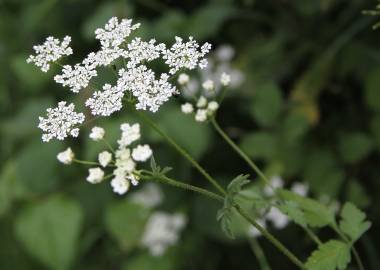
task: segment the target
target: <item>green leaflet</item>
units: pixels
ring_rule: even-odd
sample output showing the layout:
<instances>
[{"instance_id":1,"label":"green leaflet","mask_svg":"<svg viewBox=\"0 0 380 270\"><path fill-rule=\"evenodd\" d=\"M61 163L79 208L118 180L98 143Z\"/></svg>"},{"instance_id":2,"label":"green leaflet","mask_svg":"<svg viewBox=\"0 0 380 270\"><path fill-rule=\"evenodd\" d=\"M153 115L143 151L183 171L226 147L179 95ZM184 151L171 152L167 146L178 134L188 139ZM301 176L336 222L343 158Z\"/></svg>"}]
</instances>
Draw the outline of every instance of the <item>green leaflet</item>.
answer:
<instances>
[{"instance_id":1,"label":"green leaflet","mask_svg":"<svg viewBox=\"0 0 380 270\"><path fill-rule=\"evenodd\" d=\"M305 265L307 270L334 270L336 269L341 270L346 269L347 264L349 263L351 259L350 250L350 246L349 246L343 242L336 240L330 240L322 245L316 250L314 251L308 259Z\"/></svg>"},{"instance_id":2,"label":"green leaflet","mask_svg":"<svg viewBox=\"0 0 380 270\"><path fill-rule=\"evenodd\" d=\"M359 210L354 204L348 202L344 204L341 214L342 219L339 224L340 229L349 237L352 243L359 239L371 226L371 222L365 221L366 217L365 213Z\"/></svg>"},{"instance_id":3,"label":"green leaflet","mask_svg":"<svg viewBox=\"0 0 380 270\"><path fill-rule=\"evenodd\" d=\"M286 201L285 203L279 206L278 205L279 210L289 217L292 220L297 224L303 227L306 227L307 225L306 217L305 216L303 211L302 211L297 203L293 201Z\"/></svg>"},{"instance_id":4,"label":"green leaflet","mask_svg":"<svg viewBox=\"0 0 380 270\"><path fill-rule=\"evenodd\" d=\"M333 211L326 206L319 202L315 200L301 196L295 193L282 189L278 191L282 198L288 201L296 203L303 212L306 223L312 227L323 227L329 224L335 224L335 219ZM291 214L295 214L294 204L292 209L293 213ZM299 213L297 213L299 219Z\"/></svg>"}]
</instances>

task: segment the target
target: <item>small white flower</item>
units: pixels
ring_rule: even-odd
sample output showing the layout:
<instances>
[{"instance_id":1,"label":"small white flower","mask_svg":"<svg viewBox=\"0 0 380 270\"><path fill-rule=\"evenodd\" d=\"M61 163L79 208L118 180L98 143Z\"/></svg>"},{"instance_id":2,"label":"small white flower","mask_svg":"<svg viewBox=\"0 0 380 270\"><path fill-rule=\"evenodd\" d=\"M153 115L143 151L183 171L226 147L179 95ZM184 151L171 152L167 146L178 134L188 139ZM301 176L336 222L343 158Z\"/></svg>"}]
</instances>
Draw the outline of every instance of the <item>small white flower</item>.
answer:
<instances>
[{"instance_id":1,"label":"small white flower","mask_svg":"<svg viewBox=\"0 0 380 270\"><path fill-rule=\"evenodd\" d=\"M67 65L63 66L62 74L54 76L54 80L58 83L64 86L68 86L72 92L77 93L82 89L87 87L89 85L91 78L96 77L98 72L92 67L85 65L79 64L75 64L74 67Z\"/></svg>"},{"instance_id":2,"label":"small white flower","mask_svg":"<svg viewBox=\"0 0 380 270\"><path fill-rule=\"evenodd\" d=\"M122 131L122 135L120 140L118 140L119 147L122 148L129 145L133 142L139 139L140 139L140 126L138 123L131 125L127 123L125 123L121 125L120 128Z\"/></svg>"},{"instance_id":3,"label":"small white flower","mask_svg":"<svg viewBox=\"0 0 380 270\"><path fill-rule=\"evenodd\" d=\"M255 226L250 226L247 233L249 237L251 237L255 238L259 236L261 236L261 232L254 227ZM266 224L264 219L260 219L255 221L264 228L266 228Z\"/></svg>"},{"instance_id":4,"label":"small white flower","mask_svg":"<svg viewBox=\"0 0 380 270\"><path fill-rule=\"evenodd\" d=\"M230 61L234 56L235 52L233 47L229 45L223 45L219 46L215 53L216 53L216 57L219 61L226 62Z\"/></svg>"},{"instance_id":5,"label":"small white flower","mask_svg":"<svg viewBox=\"0 0 380 270\"><path fill-rule=\"evenodd\" d=\"M214 87L214 82L212 80L208 79L209 80L204 81L202 85L202 86L206 91L210 91L214 89L215 85Z\"/></svg>"},{"instance_id":6,"label":"small white flower","mask_svg":"<svg viewBox=\"0 0 380 270\"><path fill-rule=\"evenodd\" d=\"M74 127L84 122L85 118L84 113L78 113L74 112L75 105L71 103L67 107L65 101L60 101L57 108L47 108L47 118L39 117L39 123L38 127L45 132L42 136L42 141L47 142L53 138L57 138L58 140L62 140L69 136L78 137L79 129Z\"/></svg>"},{"instance_id":7,"label":"small white flower","mask_svg":"<svg viewBox=\"0 0 380 270\"><path fill-rule=\"evenodd\" d=\"M94 115L110 116L114 112L121 110L122 106L122 98L124 97L124 93L120 91L116 88L108 84L105 84L102 91L97 91L93 93L93 96L86 101L85 105L91 109L91 113Z\"/></svg>"},{"instance_id":8,"label":"small white flower","mask_svg":"<svg viewBox=\"0 0 380 270\"><path fill-rule=\"evenodd\" d=\"M133 186L137 186L139 183L140 178L137 176L133 174L129 174L128 176L127 174L127 179L130 181Z\"/></svg>"},{"instance_id":9,"label":"small white flower","mask_svg":"<svg viewBox=\"0 0 380 270\"><path fill-rule=\"evenodd\" d=\"M102 167L106 167L111 161L112 159L112 155L111 153L107 151L102 151L104 152L99 153L98 158L98 160L100 164Z\"/></svg>"},{"instance_id":10,"label":"small white flower","mask_svg":"<svg viewBox=\"0 0 380 270\"><path fill-rule=\"evenodd\" d=\"M129 189L130 185L130 183L125 177L119 176L115 176L111 181L110 183L113 190L113 192L118 193L116 194L122 195L126 193Z\"/></svg>"},{"instance_id":11,"label":"small white flower","mask_svg":"<svg viewBox=\"0 0 380 270\"><path fill-rule=\"evenodd\" d=\"M309 188L309 186L305 184L301 183L294 183L291 188L292 191L297 194L302 196L306 196L308 192Z\"/></svg>"},{"instance_id":12,"label":"small white flower","mask_svg":"<svg viewBox=\"0 0 380 270\"><path fill-rule=\"evenodd\" d=\"M60 40L50 36L46 40L42 45L37 45L33 47L33 48L37 55L30 55L27 60L27 63L33 63L37 66L40 67L43 72L47 72L50 68L50 63L54 62L61 58L61 57L65 55L67 56L72 54L73 52L69 45L71 41L71 37L65 36L61 43Z\"/></svg>"},{"instance_id":13,"label":"small white flower","mask_svg":"<svg viewBox=\"0 0 380 270\"><path fill-rule=\"evenodd\" d=\"M275 192L276 189L281 188L283 187L284 183L283 179L281 177L277 176L272 176L274 177L271 177L269 181L270 181L270 185L266 185L264 188L264 194L266 194L268 196L273 196Z\"/></svg>"},{"instance_id":14,"label":"small white flower","mask_svg":"<svg viewBox=\"0 0 380 270\"><path fill-rule=\"evenodd\" d=\"M201 108L206 107L207 103L207 99L203 96L200 96L200 97L197 102L196 106L199 108Z\"/></svg>"},{"instance_id":15,"label":"small white flower","mask_svg":"<svg viewBox=\"0 0 380 270\"><path fill-rule=\"evenodd\" d=\"M189 75L188 75L185 73L181 73L178 78L178 80L177 80L180 85L185 85L189 82L190 78Z\"/></svg>"},{"instance_id":16,"label":"small white flower","mask_svg":"<svg viewBox=\"0 0 380 270\"><path fill-rule=\"evenodd\" d=\"M64 164L71 164L74 158L74 152L70 149L72 148L67 148L65 151L58 153L57 158L59 161L60 162Z\"/></svg>"},{"instance_id":17,"label":"small white flower","mask_svg":"<svg viewBox=\"0 0 380 270\"><path fill-rule=\"evenodd\" d=\"M228 74L224 72L221 75L220 81L223 86L228 86L230 84L231 80L231 76Z\"/></svg>"},{"instance_id":18,"label":"small white flower","mask_svg":"<svg viewBox=\"0 0 380 270\"><path fill-rule=\"evenodd\" d=\"M95 168L90 168L89 170L89 174L86 180L91 183L94 184L100 183L103 179L104 175L104 171L101 168L97 167Z\"/></svg>"},{"instance_id":19,"label":"small white flower","mask_svg":"<svg viewBox=\"0 0 380 270\"><path fill-rule=\"evenodd\" d=\"M103 139L105 134L105 130L103 128L99 127L93 127L90 134L89 133L89 138L95 141L99 141Z\"/></svg>"},{"instance_id":20,"label":"small white flower","mask_svg":"<svg viewBox=\"0 0 380 270\"><path fill-rule=\"evenodd\" d=\"M217 109L218 111L219 106L218 102L214 101L212 101L208 103L208 110L212 113L216 111Z\"/></svg>"},{"instance_id":21,"label":"small white flower","mask_svg":"<svg viewBox=\"0 0 380 270\"><path fill-rule=\"evenodd\" d=\"M192 104L190 103L184 103L186 104L182 104L181 107L181 111L185 114L191 114L194 110L194 108Z\"/></svg>"},{"instance_id":22,"label":"small white flower","mask_svg":"<svg viewBox=\"0 0 380 270\"><path fill-rule=\"evenodd\" d=\"M150 158L152 154L152 151L149 145L145 144L146 145L139 145L135 148L134 148L132 152L132 156L135 161L139 161L143 162Z\"/></svg>"},{"instance_id":23,"label":"small white flower","mask_svg":"<svg viewBox=\"0 0 380 270\"><path fill-rule=\"evenodd\" d=\"M163 194L160 188L157 184L152 183L148 183L143 186L139 191L133 193L130 198L132 201L142 205L149 208L153 208L159 205L163 200Z\"/></svg>"},{"instance_id":24,"label":"small white flower","mask_svg":"<svg viewBox=\"0 0 380 270\"><path fill-rule=\"evenodd\" d=\"M199 122L203 122L207 120L207 113L208 111L204 109L198 109L195 116L195 120Z\"/></svg>"},{"instance_id":25,"label":"small white flower","mask_svg":"<svg viewBox=\"0 0 380 270\"><path fill-rule=\"evenodd\" d=\"M289 222L289 221L288 217L275 207L271 207L270 211L267 213L266 218L266 219L271 221L273 223L274 227L278 229L282 229L286 227Z\"/></svg>"}]
</instances>

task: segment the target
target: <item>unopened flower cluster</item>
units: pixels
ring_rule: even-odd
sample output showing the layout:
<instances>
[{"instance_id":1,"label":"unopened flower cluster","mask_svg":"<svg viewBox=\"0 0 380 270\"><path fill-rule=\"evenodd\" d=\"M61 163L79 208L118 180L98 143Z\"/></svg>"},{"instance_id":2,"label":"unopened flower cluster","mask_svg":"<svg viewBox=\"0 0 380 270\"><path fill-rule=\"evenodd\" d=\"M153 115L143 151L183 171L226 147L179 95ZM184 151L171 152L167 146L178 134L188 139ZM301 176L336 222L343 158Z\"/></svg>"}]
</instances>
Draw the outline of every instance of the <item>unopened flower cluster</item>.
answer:
<instances>
[{"instance_id":1,"label":"unopened flower cluster","mask_svg":"<svg viewBox=\"0 0 380 270\"><path fill-rule=\"evenodd\" d=\"M100 42L100 49L94 52L90 52L81 62L73 65L64 65L61 74L55 75L54 80L76 94L85 88L93 89L93 94L85 103L93 115L109 116L123 107L123 99L126 95L134 98L136 109L145 110L156 112L162 104L166 102L178 89L169 82L170 76L175 75L180 70L190 70L198 68L202 69L207 66L206 54L210 51L211 46L208 42L200 46L191 36L187 41L177 36L173 45L168 47L163 43L159 43L154 39L145 41L138 37L127 40L133 31L139 28L140 24L133 24L132 20L124 19L120 21L114 16L106 24L104 28L100 28L95 31L95 38ZM61 104L57 108L49 109L47 118L40 117L40 126L44 133L44 141L48 141L54 138L63 139L68 136L77 136L79 130L74 128L85 120L82 114L77 117L66 116ZM29 57L27 62L33 63L44 71L49 70L51 64L56 62L62 57L72 54L72 50L69 46L71 38L66 36L61 43L57 38L49 37L44 44L34 47L36 54ZM100 87L91 84L91 80L98 75L97 68L107 66L118 67L116 84L106 83ZM148 66L149 62L160 59L168 66L168 73L158 74ZM74 104L69 104L69 111L74 112ZM58 111L54 114L50 113Z\"/></svg>"},{"instance_id":2,"label":"unopened flower cluster","mask_svg":"<svg viewBox=\"0 0 380 270\"><path fill-rule=\"evenodd\" d=\"M111 152L107 151L103 151L98 154L98 161L93 164L100 165L89 169L89 174L86 180L94 185L101 182L106 178L104 169L108 168L114 169L110 175L111 179L110 184L114 192L121 195L127 192L131 184L135 186L139 184L139 176L136 169L136 163L147 161L152 155L152 151L149 145L137 145L133 147L131 146L141 137L139 124L132 124L125 123L120 126L121 132L121 138L117 141L118 147L116 150L110 149ZM69 148L67 150L58 154L56 159L65 164L71 164L75 159L73 151ZM105 132L103 128L99 127L93 127L89 136L93 141L104 141Z\"/></svg>"},{"instance_id":3,"label":"unopened flower cluster","mask_svg":"<svg viewBox=\"0 0 380 270\"><path fill-rule=\"evenodd\" d=\"M286 227L289 223L289 218L276 207L272 206L269 210L264 216L257 221L262 227L266 227L268 222L272 224L276 229L282 229ZM265 196L270 197L274 197L276 189L283 188L284 182L282 178L278 176L273 176L270 180L270 185L266 185L263 191ZM302 183L297 182L292 185L291 190L295 193L302 196L306 196L308 192L308 186ZM255 227L251 226L248 231L248 235L252 237L256 237L262 235Z\"/></svg>"},{"instance_id":4,"label":"unopened flower cluster","mask_svg":"<svg viewBox=\"0 0 380 270\"><path fill-rule=\"evenodd\" d=\"M194 114L194 119L198 122L204 122L206 121L215 114L219 107L219 103L215 100L209 101L205 96L201 95L197 100L195 104L188 102L181 105L181 111L185 114ZM185 89L190 80L190 76L184 73L181 73L178 78L178 83ZM214 91L215 82L209 79L204 81L202 86L206 92ZM228 86L230 82L230 77L227 73L222 73L220 80L223 86ZM196 98L194 94L193 98Z\"/></svg>"}]
</instances>

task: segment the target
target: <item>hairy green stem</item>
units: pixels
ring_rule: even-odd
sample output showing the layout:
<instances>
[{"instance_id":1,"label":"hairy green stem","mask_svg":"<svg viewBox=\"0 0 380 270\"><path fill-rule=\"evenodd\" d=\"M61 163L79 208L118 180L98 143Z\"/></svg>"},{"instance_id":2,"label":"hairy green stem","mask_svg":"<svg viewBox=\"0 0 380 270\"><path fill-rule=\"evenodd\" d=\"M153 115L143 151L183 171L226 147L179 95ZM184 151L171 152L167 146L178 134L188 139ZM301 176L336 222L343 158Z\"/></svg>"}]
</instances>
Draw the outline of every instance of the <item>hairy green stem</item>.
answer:
<instances>
[{"instance_id":1,"label":"hairy green stem","mask_svg":"<svg viewBox=\"0 0 380 270\"><path fill-rule=\"evenodd\" d=\"M203 167L196 161L180 146L170 137L156 125L156 123L142 113L141 113L137 111L136 112L140 117L145 122L149 125L159 134L164 138L165 138L167 142L193 165L221 194L225 195L227 193L226 192L215 179L209 175Z\"/></svg>"},{"instance_id":2,"label":"hairy green stem","mask_svg":"<svg viewBox=\"0 0 380 270\"><path fill-rule=\"evenodd\" d=\"M264 253L257 239L253 237L250 237L249 240L250 246L254 254L257 259L260 266L261 270L271 270L271 269Z\"/></svg>"},{"instance_id":3,"label":"hairy green stem","mask_svg":"<svg viewBox=\"0 0 380 270\"><path fill-rule=\"evenodd\" d=\"M221 128L214 118L212 118L211 121L212 124L215 129L226 142L237 152L258 175L270 186L270 182L268 178L265 175L258 167L248 156L248 155L241 150L229 137Z\"/></svg>"},{"instance_id":4,"label":"hairy green stem","mask_svg":"<svg viewBox=\"0 0 380 270\"><path fill-rule=\"evenodd\" d=\"M238 205L235 205L234 207L242 217L243 217L251 224L268 240L297 266L301 269L306 269L303 263L290 251L278 240L264 228L253 219L251 218L247 212Z\"/></svg>"}]
</instances>

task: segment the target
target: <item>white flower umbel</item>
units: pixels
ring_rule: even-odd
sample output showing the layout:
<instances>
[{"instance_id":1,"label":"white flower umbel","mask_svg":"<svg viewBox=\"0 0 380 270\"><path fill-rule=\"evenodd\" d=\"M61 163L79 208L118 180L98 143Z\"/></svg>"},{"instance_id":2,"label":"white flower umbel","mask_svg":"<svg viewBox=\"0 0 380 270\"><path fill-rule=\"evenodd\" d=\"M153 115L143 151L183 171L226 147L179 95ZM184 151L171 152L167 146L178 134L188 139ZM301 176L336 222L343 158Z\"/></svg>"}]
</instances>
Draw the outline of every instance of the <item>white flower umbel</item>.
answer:
<instances>
[{"instance_id":1,"label":"white flower umbel","mask_svg":"<svg viewBox=\"0 0 380 270\"><path fill-rule=\"evenodd\" d=\"M130 183L126 178L122 176L117 175L111 180L110 184L114 192L120 195L122 195L126 193L129 189L130 185Z\"/></svg>"},{"instance_id":2,"label":"white flower umbel","mask_svg":"<svg viewBox=\"0 0 380 270\"><path fill-rule=\"evenodd\" d=\"M100 164L102 167L106 167L112 160L112 155L111 153L107 151L102 151L104 152L99 153L98 158L98 160Z\"/></svg>"},{"instance_id":3,"label":"white flower umbel","mask_svg":"<svg viewBox=\"0 0 380 270\"><path fill-rule=\"evenodd\" d=\"M50 68L50 64L56 61L65 55L71 55L73 52L69 45L71 41L71 37L65 36L61 43L59 39L49 36L43 44L34 46L33 48L36 54L37 55L30 55L27 60L27 63L33 63L37 66L40 67L43 72L47 72Z\"/></svg>"},{"instance_id":4,"label":"white flower umbel","mask_svg":"<svg viewBox=\"0 0 380 270\"><path fill-rule=\"evenodd\" d=\"M274 176L272 177L271 177L269 181L270 181L270 185L266 185L264 188L264 194L268 196L273 196L275 192L276 189L281 188L284 186L284 182L282 178L278 176Z\"/></svg>"},{"instance_id":5,"label":"white flower umbel","mask_svg":"<svg viewBox=\"0 0 380 270\"><path fill-rule=\"evenodd\" d=\"M156 44L156 40L152 39L148 42L142 41L141 38L135 38L128 44L128 48L127 55L130 60L129 59L128 67L131 67L139 64L143 62L144 61L149 62L154 60L160 57L161 56L161 52L165 50L166 46L162 43Z\"/></svg>"},{"instance_id":6,"label":"white flower umbel","mask_svg":"<svg viewBox=\"0 0 380 270\"><path fill-rule=\"evenodd\" d=\"M185 114L191 114L194 110L194 108L192 104L190 103L184 103L186 104L182 104L181 107L181 111Z\"/></svg>"},{"instance_id":7,"label":"white flower umbel","mask_svg":"<svg viewBox=\"0 0 380 270\"><path fill-rule=\"evenodd\" d=\"M93 96L86 101L85 105L90 108L93 115L97 115L108 116L117 111L121 110L122 106L122 100L124 93L120 91L116 88L106 83L103 87L103 91L98 91L94 92Z\"/></svg>"},{"instance_id":8,"label":"white flower umbel","mask_svg":"<svg viewBox=\"0 0 380 270\"><path fill-rule=\"evenodd\" d=\"M195 116L195 120L198 122L205 122L207 119L207 115L208 111L205 109L198 109L196 112Z\"/></svg>"},{"instance_id":9,"label":"white flower umbel","mask_svg":"<svg viewBox=\"0 0 380 270\"><path fill-rule=\"evenodd\" d=\"M302 196L306 196L308 192L309 188L309 186L305 184L296 182L292 185L291 190L295 193Z\"/></svg>"},{"instance_id":10,"label":"white flower umbel","mask_svg":"<svg viewBox=\"0 0 380 270\"><path fill-rule=\"evenodd\" d=\"M148 221L141 241L141 246L146 247L153 256L160 256L164 254L168 247L175 245L179 239L179 234L186 224L186 219L184 215L180 214L176 214L172 215L164 212L156 212L152 214Z\"/></svg>"},{"instance_id":11,"label":"white flower umbel","mask_svg":"<svg viewBox=\"0 0 380 270\"><path fill-rule=\"evenodd\" d=\"M103 179L104 175L104 171L101 168L97 167L95 168L90 168L89 170L89 174L86 180L91 183L94 184L100 183Z\"/></svg>"},{"instance_id":12,"label":"white flower umbel","mask_svg":"<svg viewBox=\"0 0 380 270\"><path fill-rule=\"evenodd\" d=\"M199 108L203 108L207 106L207 100L204 96L200 96L197 102L196 106Z\"/></svg>"},{"instance_id":13,"label":"white flower umbel","mask_svg":"<svg viewBox=\"0 0 380 270\"><path fill-rule=\"evenodd\" d=\"M231 80L231 76L228 74L224 72L221 75L220 81L223 86L228 86L230 84Z\"/></svg>"},{"instance_id":14,"label":"white flower umbel","mask_svg":"<svg viewBox=\"0 0 380 270\"><path fill-rule=\"evenodd\" d=\"M214 82L211 80L209 79L207 80L202 83L202 87L207 91L211 91L214 90Z\"/></svg>"},{"instance_id":15,"label":"white flower umbel","mask_svg":"<svg viewBox=\"0 0 380 270\"><path fill-rule=\"evenodd\" d=\"M74 153L71 149L70 147L65 150L65 151L58 153L57 157L58 161L62 163L67 165L72 163L72 162L74 158Z\"/></svg>"},{"instance_id":16,"label":"white flower umbel","mask_svg":"<svg viewBox=\"0 0 380 270\"><path fill-rule=\"evenodd\" d=\"M146 145L139 145L135 148L133 149L132 154L132 158L136 161L144 162L150 158L152 154L152 151L149 145L145 144Z\"/></svg>"},{"instance_id":17,"label":"white flower umbel","mask_svg":"<svg viewBox=\"0 0 380 270\"><path fill-rule=\"evenodd\" d=\"M104 28L99 28L95 30L95 38L99 40L102 46L107 48L120 46L125 40L125 38L129 36L132 31L139 28L140 24L136 24L132 25L132 19L122 19L119 24L118 17L112 17L106 24Z\"/></svg>"},{"instance_id":18,"label":"white flower umbel","mask_svg":"<svg viewBox=\"0 0 380 270\"><path fill-rule=\"evenodd\" d=\"M183 42L183 39L179 37L175 37L175 42L172 47L168 49L163 52L163 59L166 59L165 63L171 68L169 72L170 74L174 74L181 69L184 68L191 70L197 67L204 68L207 66L207 60L203 57L211 50L211 44L207 43L204 44L200 47L198 43L190 36L188 42Z\"/></svg>"},{"instance_id":19,"label":"white flower umbel","mask_svg":"<svg viewBox=\"0 0 380 270\"><path fill-rule=\"evenodd\" d=\"M118 140L119 147L122 148L128 146L133 142L139 139L140 139L141 135L140 134L140 125L136 123L136 124L131 125L127 123L125 123L121 125L120 128L122 132L121 138L122 139Z\"/></svg>"},{"instance_id":20,"label":"white flower umbel","mask_svg":"<svg viewBox=\"0 0 380 270\"><path fill-rule=\"evenodd\" d=\"M103 128L99 127L94 127L91 129L91 133L89 134L89 138L95 141L99 141L103 139L105 135L105 130Z\"/></svg>"},{"instance_id":21,"label":"white flower umbel","mask_svg":"<svg viewBox=\"0 0 380 270\"><path fill-rule=\"evenodd\" d=\"M84 113L77 113L73 111L75 107L72 103L67 106L65 101L61 101L56 108L47 108L47 118L39 117L39 123L38 127L45 132L42 136L42 141L47 142L53 138L57 138L58 140L62 140L69 136L77 137L79 133L79 129L75 127L75 126L84 122L85 118Z\"/></svg>"},{"instance_id":22,"label":"white flower umbel","mask_svg":"<svg viewBox=\"0 0 380 270\"><path fill-rule=\"evenodd\" d=\"M132 193L130 198L132 201L142 205L149 208L153 208L159 205L163 200L164 195L163 194L160 188L157 184L153 183L148 183L143 186L139 191Z\"/></svg>"},{"instance_id":23,"label":"white flower umbel","mask_svg":"<svg viewBox=\"0 0 380 270\"><path fill-rule=\"evenodd\" d=\"M97 75L97 71L91 67L86 65L78 64L73 65L75 66L67 65L63 66L62 73L63 74L54 76L54 80L58 83L64 86L68 86L72 92L77 93L82 89L87 87L89 85L91 78L98 76Z\"/></svg>"},{"instance_id":24,"label":"white flower umbel","mask_svg":"<svg viewBox=\"0 0 380 270\"><path fill-rule=\"evenodd\" d=\"M188 75L185 73L181 73L178 77L177 82L181 85L185 85L189 82L190 78L189 75Z\"/></svg>"}]
</instances>

